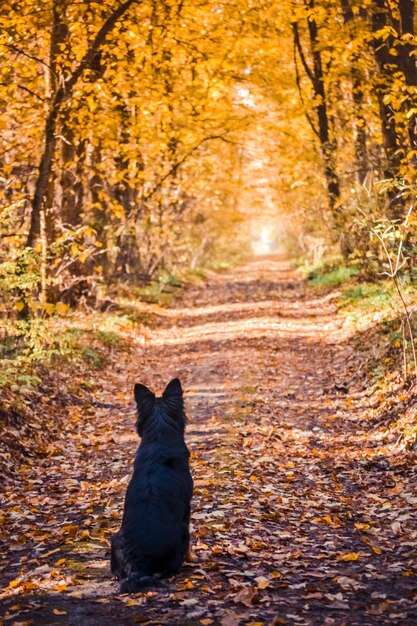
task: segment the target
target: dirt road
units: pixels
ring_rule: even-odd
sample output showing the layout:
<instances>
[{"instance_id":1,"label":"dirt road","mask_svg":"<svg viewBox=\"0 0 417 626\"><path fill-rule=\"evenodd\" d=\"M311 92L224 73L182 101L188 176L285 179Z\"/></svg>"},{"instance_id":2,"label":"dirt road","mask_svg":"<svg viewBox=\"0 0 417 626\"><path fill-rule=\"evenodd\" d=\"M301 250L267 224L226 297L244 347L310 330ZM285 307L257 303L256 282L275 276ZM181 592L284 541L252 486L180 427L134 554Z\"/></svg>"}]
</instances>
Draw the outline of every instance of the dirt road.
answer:
<instances>
[{"instance_id":1,"label":"dirt road","mask_svg":"<svg viewBox=\"0 0 417 626\"><path fill-rule=\"evenodd\" d=\"M2 505L4 537L2 579L7 588L0 601L5 624L109 625L152 624L233 626L244 625L332 626L417 625L416 541L417 515L416 470L395 453L372 418L371 398L361 376L359 360L330 299L306 292L302 282L283 259L271 257L252 261L240 268L211 276L206 284L189 288L173 306L155 312L154 325L145 338L132 335L130 352L120 356L112 369L99 375L91 404L83 402L68 405L68 423L56 442L21 467L18 481L7 487ZM118 527L125 490L137 444L134 428L133 383L141 381L160 393L170 378L179 375L186 391L190 422L187 435L195 484L193 511L194 546L200 560L169 581L169 590L128 597L117 595L117 583L109 578L108 539Z\"/></svg>"}]
</instances>

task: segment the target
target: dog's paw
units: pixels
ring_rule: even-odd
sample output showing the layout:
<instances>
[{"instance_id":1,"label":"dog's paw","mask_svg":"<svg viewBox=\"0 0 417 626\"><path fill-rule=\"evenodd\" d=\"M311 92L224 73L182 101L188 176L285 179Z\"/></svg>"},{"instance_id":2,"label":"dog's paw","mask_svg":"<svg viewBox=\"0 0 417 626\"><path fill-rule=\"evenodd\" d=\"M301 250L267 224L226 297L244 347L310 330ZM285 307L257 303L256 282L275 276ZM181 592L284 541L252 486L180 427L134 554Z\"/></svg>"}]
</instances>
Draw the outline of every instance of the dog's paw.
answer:
<instances>
[{"instance_id":1,"label":"dog's paw","mask_svg":"<svg viewBox=\"0 0 417 626\"><path fill-rule=\"evenodd\" d=\"M199 558L192 549L191 546L190 546L185 557L185 562L188 563L195 563L199 562Z\"/></svg>"}]
</instances>

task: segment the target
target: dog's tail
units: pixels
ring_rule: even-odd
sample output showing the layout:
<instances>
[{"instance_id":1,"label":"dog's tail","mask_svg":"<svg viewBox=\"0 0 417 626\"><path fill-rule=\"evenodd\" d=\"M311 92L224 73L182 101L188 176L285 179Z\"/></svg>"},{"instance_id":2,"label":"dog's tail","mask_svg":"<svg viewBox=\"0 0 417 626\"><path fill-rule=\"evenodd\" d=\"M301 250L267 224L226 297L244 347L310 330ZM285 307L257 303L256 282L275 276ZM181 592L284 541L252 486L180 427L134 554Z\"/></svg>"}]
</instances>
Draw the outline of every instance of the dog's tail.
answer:
<instances>
[{"instance_id":1,"label":"dog's tail","mask_svg":"<svg viewBox=\"0 0 417 626\"><path fill-rule=\"evenodd\" d=\"M168 586L156 576L145 576L139 573L132 573L130 576L122 581L120 587L120 591L122 594L126 593L131 594L136 592L149 590L155 588L165 588Z\"/></svg>"}]
</instances>

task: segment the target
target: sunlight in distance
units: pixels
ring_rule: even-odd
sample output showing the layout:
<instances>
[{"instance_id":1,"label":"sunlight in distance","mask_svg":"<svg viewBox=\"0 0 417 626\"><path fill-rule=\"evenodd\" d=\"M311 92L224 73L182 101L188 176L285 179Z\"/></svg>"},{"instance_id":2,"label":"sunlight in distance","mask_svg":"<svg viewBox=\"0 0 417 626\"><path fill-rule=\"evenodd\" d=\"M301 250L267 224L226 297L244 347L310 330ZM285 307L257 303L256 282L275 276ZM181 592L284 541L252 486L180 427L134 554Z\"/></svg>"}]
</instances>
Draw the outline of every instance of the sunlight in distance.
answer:
<instances>
[{"instance_id":1,"label":"sunlight in distance","mask_svg":"<svg viewBox=\"0 0 417 626\"><path fill-rule=\"evenodd\" d=\"M269 254L277 251L276 234L276 225L265 223L259 225L255 224L252 235L252 247L253 253L257 256Z\"/></svg>"}]
</instances>

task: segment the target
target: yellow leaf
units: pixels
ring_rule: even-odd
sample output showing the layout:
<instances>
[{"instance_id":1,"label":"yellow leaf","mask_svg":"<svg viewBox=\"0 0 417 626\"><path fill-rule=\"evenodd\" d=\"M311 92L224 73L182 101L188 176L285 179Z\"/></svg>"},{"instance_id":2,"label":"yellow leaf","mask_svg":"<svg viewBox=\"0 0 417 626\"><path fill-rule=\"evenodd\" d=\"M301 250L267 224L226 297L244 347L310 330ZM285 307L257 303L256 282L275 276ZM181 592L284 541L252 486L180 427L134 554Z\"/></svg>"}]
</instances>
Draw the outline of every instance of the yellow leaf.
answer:
<instances>
[{"instance_id":1,"label":"yellow leaf","mask_svg":"<svg viewBox=\"0 0 417 626\"><path fill-rule=\"evenodd\" d=\"M16 306L17 311L19 311L19 312L23 310L25 306L25 303L21 301L17 301L15 306Z\"/></svg>"},{"instance_id":2,"label":"yellow leaf","mask_svg":"<svg viewBox=\"0 0 417 626\"><path fill-rule=\"evenodd\" d=\"M371 550L372 549L374 553L378 554L382 554L382 549L377 546L371 546Z\"/></svg>"},{"instance_id":3,"label":"yellow leaf","mask_svg":"<svg viewBox=\"0 0 417 626\"><path fill-rule=\"evenodd\" d=\"M52 315L55 309L55 305L47 302L42 304L42 307L44 310L48 315Z\"/></svg>"},{"instance_id":4,"label":"yellow leaf","mask_svg":"<svg viewBox=\"0 0 417 626\"><path fill-rule=\"evenodd\" d=\"M359 554L356 552L352 552L348 553L342 554L337 557L337 560L344 561L355 561L359 559Z\"/></svg>"},{"instance_id":5,"label":"yellow leaf","mask_svg":"<svg viewBox=\"0 0 417 626\"><path fill-rule=\"evenodd\" d=\"M53 609L53 613L56 615L65 615L68 613L65 611L61 611L58 609Z\"/></svg>"},{"instance_id":6,"label":"yellow leaf","mask_svg":"<svg viewBox=\"0 0 417 626\"><path fill-rule=\"evenodd\" d=\"M369 524L363 523L355 523L354 526L359 530L369 530L370 526Z\"/></svg>"},{"instance_id":7,"label":"yellow leaf","mask_svg":"<svg viewBox=\"0 0 417 626\"><path fill-rule=\"evenodd\" d=\"M56 311L58 314L59 315L65 315L68 311L70 307L66 304L62 302L58 302L55 306Z\"/></svg>"}]
</instances>

